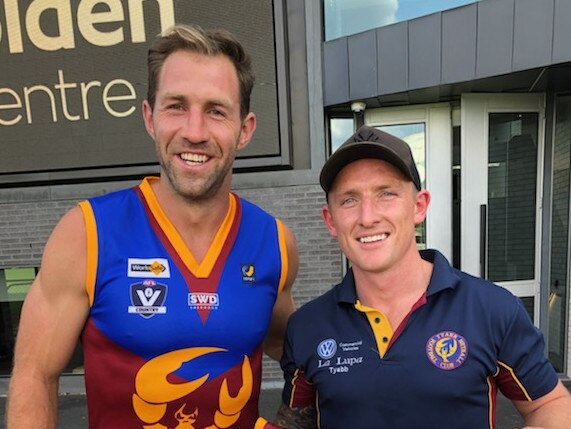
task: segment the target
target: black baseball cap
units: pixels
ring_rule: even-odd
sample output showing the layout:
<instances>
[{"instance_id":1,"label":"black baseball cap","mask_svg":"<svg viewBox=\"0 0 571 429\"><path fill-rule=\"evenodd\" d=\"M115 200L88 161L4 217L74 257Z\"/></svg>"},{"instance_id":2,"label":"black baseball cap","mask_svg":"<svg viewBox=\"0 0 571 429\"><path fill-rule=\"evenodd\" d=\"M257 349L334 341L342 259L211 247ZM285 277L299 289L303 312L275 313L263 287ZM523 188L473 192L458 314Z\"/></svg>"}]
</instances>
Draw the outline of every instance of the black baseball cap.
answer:
<instances>
[{"instance_id":1,"label":"black baseball cap","mask_svg":"<svg viewBox=\"0 0 571 429\"><path fill-rule=\"evenodd\" d=\"M370 126L363 125L331 155L322 168L320 176L320 185L327 194L330 190L337 175L345 166L357 160L369 158L384 160L390 163L399 169L408 178L413 182L418 191L421 189L421 184L419 174L409 145L404 141L392 135Z\"/></svg>"}]
</instances>

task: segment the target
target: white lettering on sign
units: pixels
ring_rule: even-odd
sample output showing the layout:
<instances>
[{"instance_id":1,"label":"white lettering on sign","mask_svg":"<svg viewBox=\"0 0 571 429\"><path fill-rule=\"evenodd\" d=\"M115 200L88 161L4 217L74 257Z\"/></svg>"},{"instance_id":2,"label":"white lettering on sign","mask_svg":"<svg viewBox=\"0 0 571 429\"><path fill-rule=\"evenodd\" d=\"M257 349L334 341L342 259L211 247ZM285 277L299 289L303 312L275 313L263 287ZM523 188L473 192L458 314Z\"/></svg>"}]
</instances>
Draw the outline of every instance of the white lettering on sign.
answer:
<instances>
[{"instance_id":1,"label":"white lettering on sign","mask_svg":"<svg viewBox=\"0 0 571 429\"><path fill-rule=\"evenodd\" d=\"M11 54L24 53L24 33L36 48L46 51L55 51L76 48L76 36L75 25L83 38L89 43L96 46L105 47L117 45L125 41L125 27L130 28L130 43L146 43L146 35L143 3L148 0L127 0L126 10L121 0L80 0L77 7L76 17L73 17L72 0L32 0L26 10L21 10L20 0L3 0L5 22L0 21L0 43L7 43ZM159 13L161 31L175 24L174 0L155 0ZM44 14L50 14L56 18L57 34L46 34L42 28L41 21ZM104 31L99 24L114 24L115 28ZM22 19L24 24L22 29Z\"/></svg>"},{"instance_id":2,"label":"white lettering on sign","mask_svg":"<svg viewBox=\"0 0 571 429\"><path fill-rule=\"evenodd\" d=\"M134 85L129 81L122 79L114 79L104 84L97 80L86 82L65 82L63 70L58 70L58 83L53 85L53 89L45 85L35 85L24 87L19 94L15 89L0 87L0 126L10 126L18 124L24 117L27 124L32 124L34 116L33 111L33 105L44 110L47 105L53 123L58 122L58 111L68 121L88 120L90 118L89 101L97 97L109 115L119 118L127 117L133 113L136 109L135 103L137 96ZM72 99L79 99L82 107L80 112L70 112L68 101ZM97 91L98 96L89 93L98 87L103 87L102 91ZM117 106L117 102L124 102L121 109Z\"/></svg>"}]
</instances>

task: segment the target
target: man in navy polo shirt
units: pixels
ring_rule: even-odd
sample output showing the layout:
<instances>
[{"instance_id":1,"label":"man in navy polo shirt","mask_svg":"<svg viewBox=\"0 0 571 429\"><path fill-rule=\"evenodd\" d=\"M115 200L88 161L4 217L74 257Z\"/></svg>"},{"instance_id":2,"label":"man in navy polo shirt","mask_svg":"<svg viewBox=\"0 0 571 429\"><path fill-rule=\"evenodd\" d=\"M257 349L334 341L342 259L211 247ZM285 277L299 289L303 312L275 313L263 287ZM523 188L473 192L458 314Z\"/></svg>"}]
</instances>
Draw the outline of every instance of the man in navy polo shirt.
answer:
<instances>
[{"instance_id":1,"label":"man in navy polo shirt","mask_svg":"<svg viewBox=\"0 0 571 429\"><path fill-rule=\"evenodd\" d=\"M545 357L542 334L533 325L521 302L505 289L452 268L444 256L436 250L417 251L414 226L424 221L430 200L430 193L422 188L411 150L405 142L374 128L363 126L328 159L321 172L320 183L328 198L322 214L327 228L351 263L351 267L341 284L299 309L290 319L281 363L286 382L276 423L286 428L357 429L495 428L496 395L498 388L512 401L530 427L571 429L571 397Z\"/></svg>"}]
</instances>

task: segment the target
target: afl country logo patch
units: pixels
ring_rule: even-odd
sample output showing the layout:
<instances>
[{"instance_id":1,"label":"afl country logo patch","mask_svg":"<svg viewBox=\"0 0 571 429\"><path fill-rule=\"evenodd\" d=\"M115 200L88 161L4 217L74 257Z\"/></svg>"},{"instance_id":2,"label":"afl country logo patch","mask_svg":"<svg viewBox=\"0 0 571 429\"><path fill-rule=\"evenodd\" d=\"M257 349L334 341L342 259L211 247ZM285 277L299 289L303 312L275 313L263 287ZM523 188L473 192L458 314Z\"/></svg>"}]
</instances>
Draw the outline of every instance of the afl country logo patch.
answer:
<instances>
[{"instance_id":1,"label":"afl country logo patch","mask_svg":"<svg viewBox=\"0 0 571 429\"><path fill-rule=\"evenodd\" d=\"M429 360L438 368L444 370L452 370L457 368L465 362L468 355L468 345L465 338L453 331L442 331L429 338L426 345L426 353Z\"/></svg>"},{"instance_id":2,"label":"afl country logo patch","mask_svg":"<svg viewBox=\"0 0 571 429\"><path fill-rule=\"evenodd\" d=\"M323 359L329 359L334 356L337 350L337 344L335 340L331 339L328 339L321 341L317 348L317 352L319 356Z\"/></svg>"},{"instance_id":3,"label":"afl country logo patch","mask_svg":"<svg viewBox=\"0 0 571 429\"><path fill-rule=\"evenodd\" d=\"M130 288L130 296L132 305L128 307L128 313L134 314L138 314L144 318L149 318L157 314L166 314L167 309L164 305L166 299L167 289L166 285L157 283L153 280L146 280L141 283L132 284Z\"/></svg>"}]
</instances>

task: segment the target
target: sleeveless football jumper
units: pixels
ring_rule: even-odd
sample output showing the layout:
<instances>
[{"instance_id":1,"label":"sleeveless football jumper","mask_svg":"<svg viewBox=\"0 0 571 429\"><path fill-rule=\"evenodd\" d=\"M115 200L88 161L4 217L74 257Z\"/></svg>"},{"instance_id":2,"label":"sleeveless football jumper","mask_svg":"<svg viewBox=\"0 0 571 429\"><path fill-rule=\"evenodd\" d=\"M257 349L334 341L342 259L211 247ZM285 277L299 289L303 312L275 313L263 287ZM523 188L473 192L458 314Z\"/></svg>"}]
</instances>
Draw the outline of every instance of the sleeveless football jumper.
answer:
<instances>
[{"instance_id":1,"label":"sleeveless football jumper","mask_svg":"<svg viewBox=\"0 0 571 429\"><path fill-rule=\"evenodd\" d=\"M266 422L258 416L258 403L261 380L262 344L270 322L273 306L287 275L288 264L282 223L260 208L229 193L230 208L203 261L197 262L159 205L151 187L152 178L147 178L138 186L80 202L86 223L88 247L88 261L86 285L90 303L90 313L82 335L89 420L89 428L143 428L147 429L176 428L263 428Z\"/></svg>"}]
</instances>

